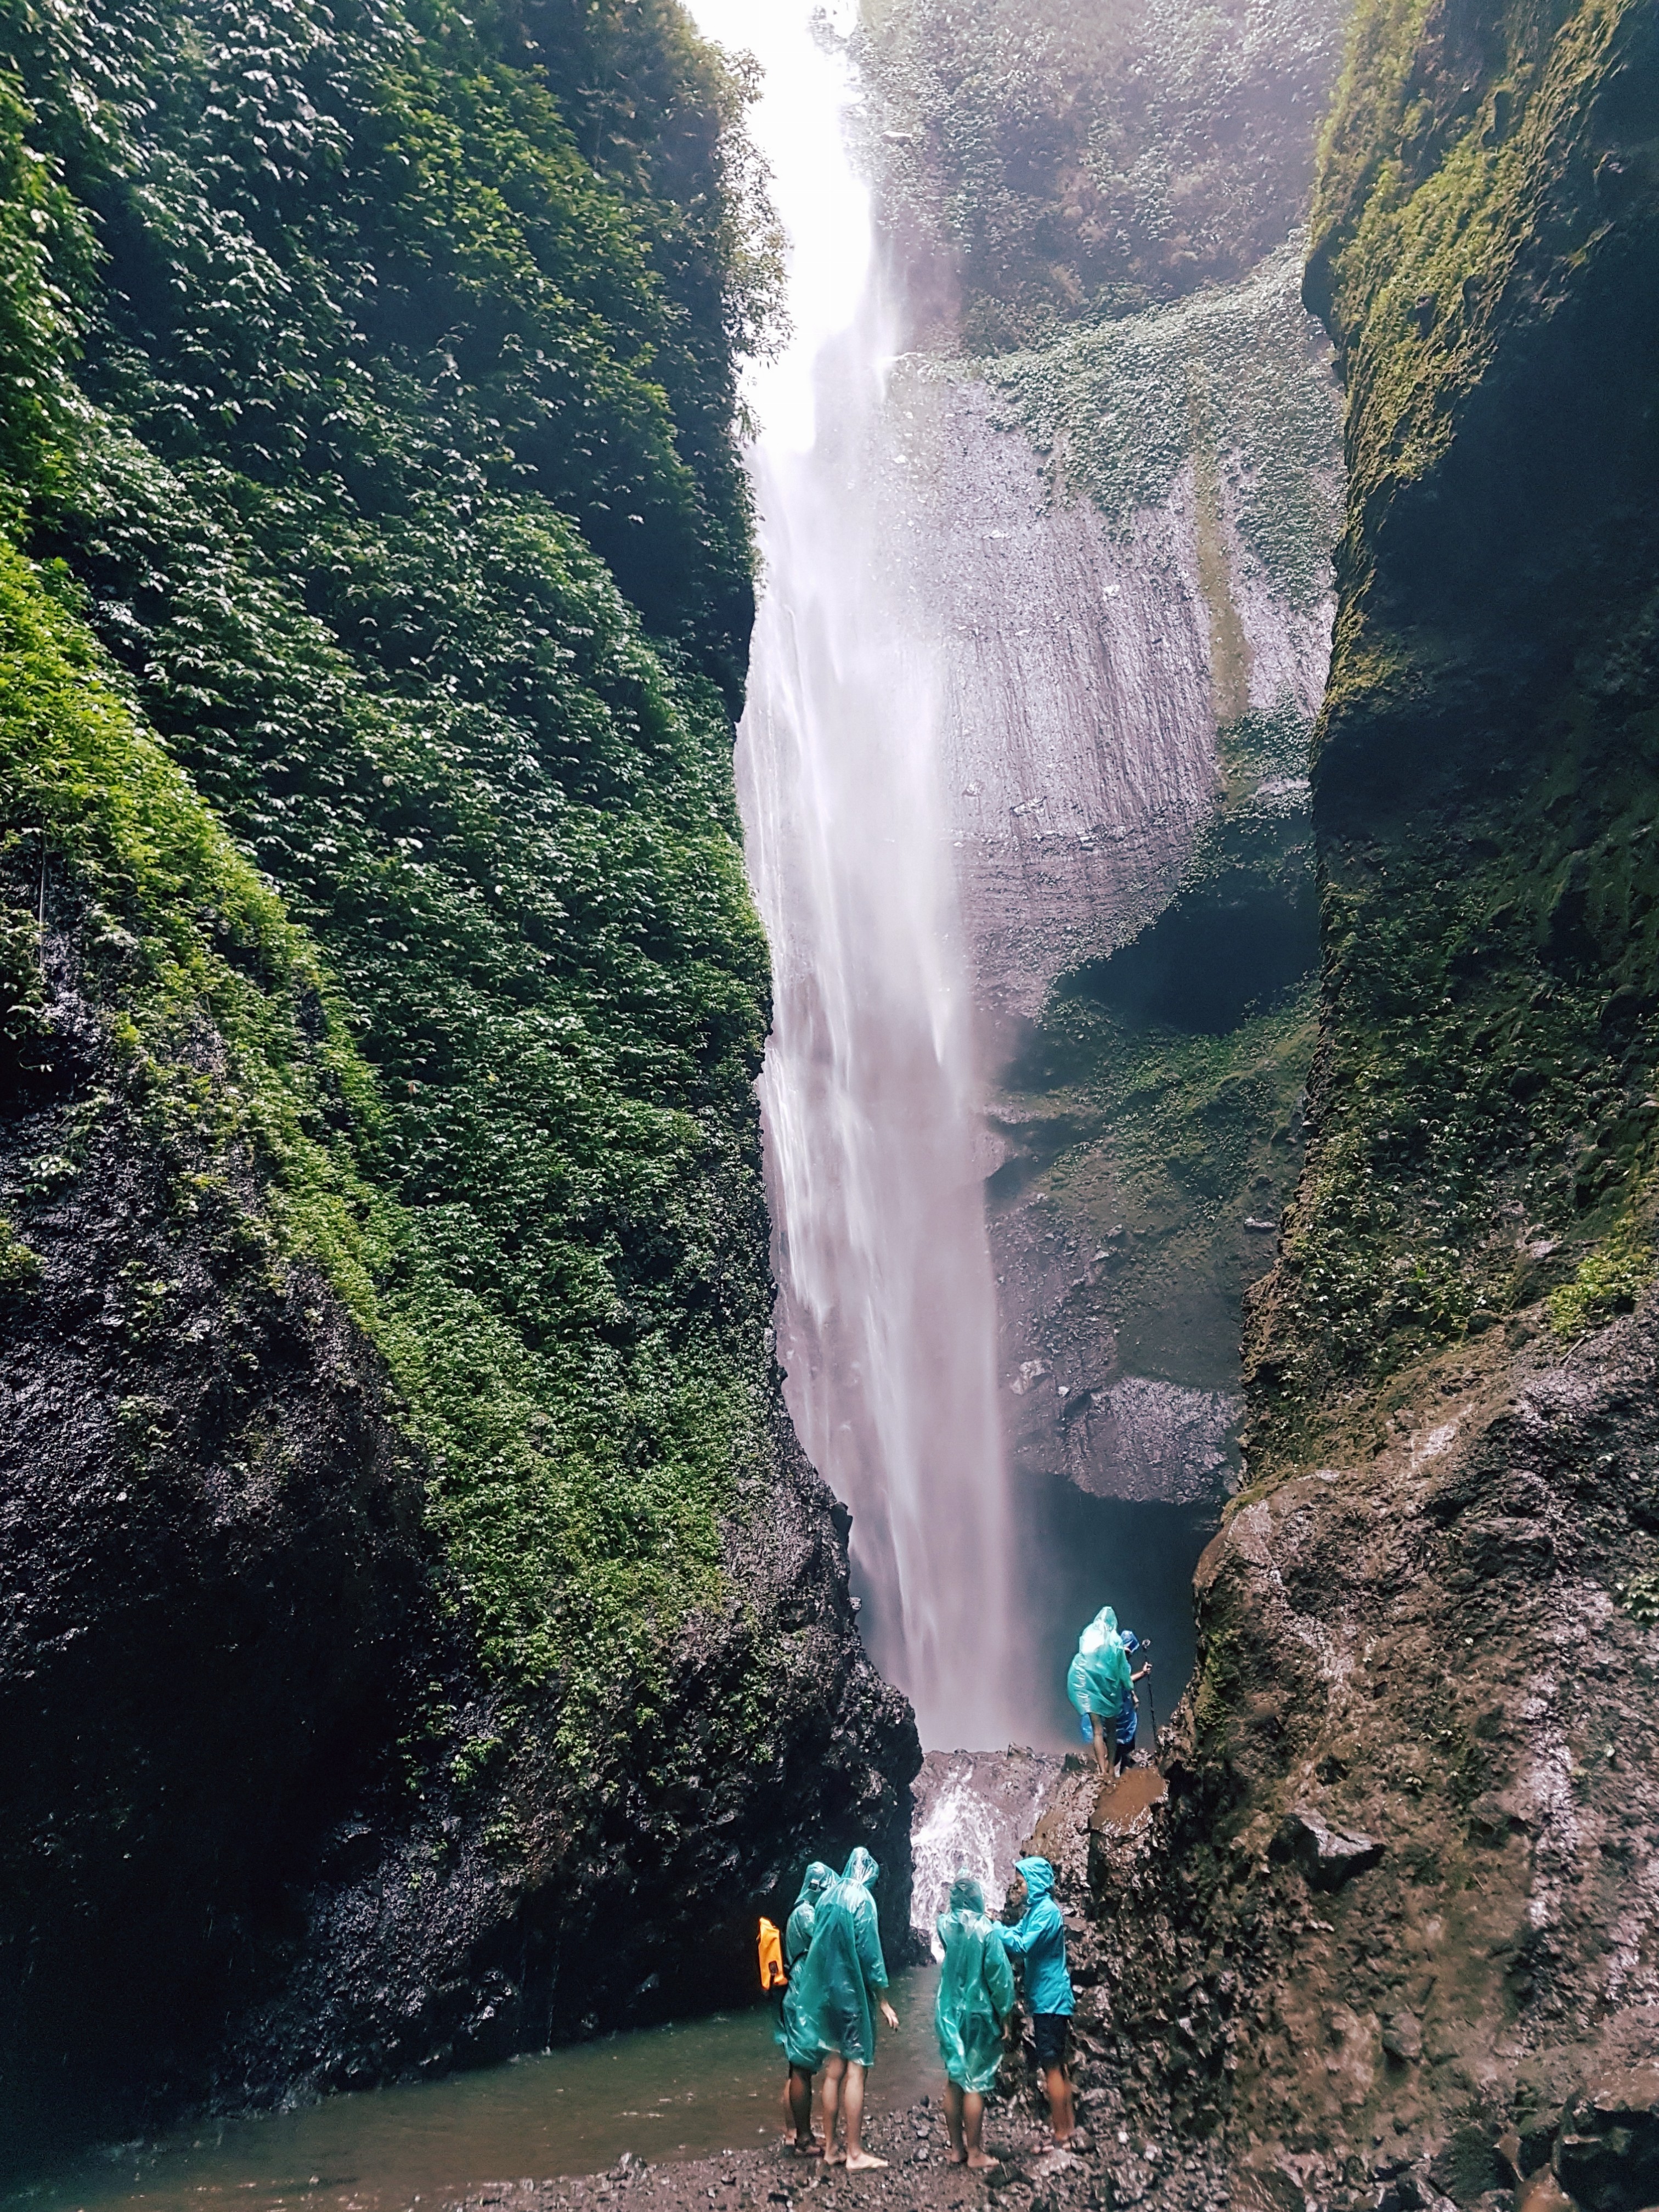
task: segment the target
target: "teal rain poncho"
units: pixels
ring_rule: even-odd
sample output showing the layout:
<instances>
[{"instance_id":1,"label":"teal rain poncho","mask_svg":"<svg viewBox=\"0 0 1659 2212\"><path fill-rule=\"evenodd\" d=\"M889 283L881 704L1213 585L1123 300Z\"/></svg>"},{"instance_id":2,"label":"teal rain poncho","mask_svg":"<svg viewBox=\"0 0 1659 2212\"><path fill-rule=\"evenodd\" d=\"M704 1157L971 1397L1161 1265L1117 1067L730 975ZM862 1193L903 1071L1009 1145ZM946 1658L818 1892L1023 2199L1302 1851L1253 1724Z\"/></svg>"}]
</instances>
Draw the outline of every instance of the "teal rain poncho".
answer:
<instances>
[{"instance_id":1,"label":"teal rain poncho","mask_svg":"<svg viewBox=\"0 0 1659 2212\"><path fill-rule=\"evenodd\" d=\"M796 1966L809 1953L814 1929L817 1903L836 1880L833 1869L823 1862L813 1862L806 1869L799 1894L785 1929L781 1948L787 1973L793 1976ZM775 2039L781 2047L788 2048L784 2020L787 1989L779 1995Z\"/></svg>"},{"instance_id":2,"label":"teal rain poncho","mask_svg":"<svg viewBox=\"0 0 1659 2212\"><path fill-rule=\"evenodd\" d=\"M1117 1631L1115 1613L1109 1606L1103 1608L1083 1632L1067 1674L1067 1696L1079 1712L1085 1736L1092 1735L1090 1717L1096 1714L1114 1730L1127 1697L1133 1695L1130 1663Z\"/></svg>"},{"instance_id":3,"label":"teal rain poncho","mask_svg":"<svg viewBox=\"0 0 1659 2212\"><path fill-rule=\"evenodd\" d=\"M935 1927L945 1953L935 2008L936 2033L947 2079L962 2089L983 2095L994 2087L1002 2051L1002 2026L1015 2002L1014 1981L998 1924L985 1916L983 1893L978 1882L959 1875L951 1888L950 1909L938 1918Z\"/></svg>"},{"instance_id":4,"label":"teal rain poncho","mask_svg":"<svg viewBox=\"0 0 1659 2212\"><path fill-rule=\"evenodd\" d=\"M827 2054L868 2065L876 2053L872 1997L889 1985L871 1889L880 1871L872 1855L860 1845L851 1853L843 1876L827 1889L816 1905L811 1949L793 1974L785 1995L783 2019L785 2050L791 2064L814 2069Z\"/></svg>"},{"instance_id":5,"label":"teal rain poncho","mask_svg":"<svg viewBox=\"0 0 1659 2212\"><path fill-rule=\"evenodd\" d=\"M813 1862L806 1869L799 1893L786 1927L781 1947L785 1970L792 1974L799 1960L805 1957L811 1943L817 1902L836 1880L833 1869L823 1862Z\"/></svg>"}]
</instances>

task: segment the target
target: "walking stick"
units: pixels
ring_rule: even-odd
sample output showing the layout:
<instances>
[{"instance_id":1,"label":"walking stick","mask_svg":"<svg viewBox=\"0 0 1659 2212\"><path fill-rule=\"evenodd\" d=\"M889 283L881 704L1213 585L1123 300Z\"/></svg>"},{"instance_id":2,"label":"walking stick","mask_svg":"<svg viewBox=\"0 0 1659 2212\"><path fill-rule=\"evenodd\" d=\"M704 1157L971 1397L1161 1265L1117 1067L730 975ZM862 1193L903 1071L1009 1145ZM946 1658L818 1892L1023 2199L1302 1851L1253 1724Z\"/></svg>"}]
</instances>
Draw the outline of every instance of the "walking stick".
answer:
<instances>
[{"instance_id":1,"label":"walking stick","mask_svg":"<svg viewBox=\"0 0 1659 2212\"><path fill-rule=\"evenodd\" d=\"M1156 1719L1155 1705L1151 1687L1149 1672L1146 1678L1148 1681L1148 1710L1152 1737L1152 1764L1158 1769L1160 1752Z\"/></svg>"}]
</instances>

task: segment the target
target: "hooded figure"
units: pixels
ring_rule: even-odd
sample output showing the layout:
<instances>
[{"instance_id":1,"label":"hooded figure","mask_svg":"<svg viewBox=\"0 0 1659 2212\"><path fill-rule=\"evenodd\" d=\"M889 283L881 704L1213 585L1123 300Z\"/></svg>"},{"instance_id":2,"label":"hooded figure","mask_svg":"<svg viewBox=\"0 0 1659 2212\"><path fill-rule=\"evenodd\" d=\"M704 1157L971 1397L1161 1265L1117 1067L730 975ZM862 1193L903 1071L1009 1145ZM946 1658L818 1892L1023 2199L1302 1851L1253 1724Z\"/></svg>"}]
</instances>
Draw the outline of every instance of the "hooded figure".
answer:
<instances>
[{"instance_id":1,"label":"hooded figure","mask_svg":"<svg viewBox=\"0 0 1659 2212\"><path fill-rule=\"evenodd\" d=\"M1093 1741L1092 1715L1114 1731L1127 1699L1133 1697L1130 1665L1117 1626L1115 1609L1108 1606L1084 1630L1068 1672L1066 1686L1068 1697L1079 1714L1081 1732L1085 1742Z\"/></svg>"},{"instance_id":2,"label":"hooded figure","mask_svg":"<svg viewBox=\"0 0 1659 2212\"><path fill-rule=\"evenodd\" d=\"M836 1880L832 1868L822 1862L813 1862L806 1869L800 1890L785 1930L782 1949L785 1967L790 1973L811 1948L817 1903Z\"/></svg>"},{"instance_id":3,"label":"hooded figure","mask_svg":"<svg viewBox=\"0 0 1659 2212\"><path fill-rule=\"evenodd\" d=\"M1033 2014L1070 2016L1076 2003L1066 1963L1066 1934L1063 1916L1052 1894L1054 1877L1051 1864L1042 1857L1018 1859L1016 1869L1024 1882L1027 1896L1025 1910L1017 1926L1000 1929L1002 1944L1008 1955L1024 1960L1026 2000Z\"/></svg>"},{"instance_id":4,"label":"hooded figure","mask_svg":"<svg viewBox=\"0 0 1659 2212\"><path fill-rule=\"evenodd\" d=\"M993 2087L1001 2054L1003 2026L1015 2002L1014 1983L999 1926L985 1915L983 1892L978 1881L959 1875L951 1886L949 1910L937 1919L936 1929L945 1954L935 2006L936 2032L947 2079L959 2088L982 2096Z\"/></svg>"},{"instance_id":5,"label":"hooded figure","mask_svg":"<svg viewBox=\"0 0 1659 2212\"><path fill-rule=\"evenodd\" d=\"M830 1883L815 1905L811 1948L792 1978L784 2002L784 2046L792 2064L815 2069L826 2054L869 2066L876 2051L872 1997L889 1986L872 1890L880 1869L869 1851L860 1845L852 1851L842 1878Z\"/></svg>"},{"instance_id":6,"label":"hooded figure","mask_svg":"<svg viewBox=\"0 0 1659 2212\"><path fill-rule=\"evenodd\" d=\"M782 1961L787 1976L793 1978L796 1967L810 1951L817 1902L836 1880L832 1868L822 1862L813 1862L805 1869L800 1890L785 1929L781 1947ZM779 1997L774 2041L788 2051L786 2014L787 1982Z\"/></svg>"}]
</instances>

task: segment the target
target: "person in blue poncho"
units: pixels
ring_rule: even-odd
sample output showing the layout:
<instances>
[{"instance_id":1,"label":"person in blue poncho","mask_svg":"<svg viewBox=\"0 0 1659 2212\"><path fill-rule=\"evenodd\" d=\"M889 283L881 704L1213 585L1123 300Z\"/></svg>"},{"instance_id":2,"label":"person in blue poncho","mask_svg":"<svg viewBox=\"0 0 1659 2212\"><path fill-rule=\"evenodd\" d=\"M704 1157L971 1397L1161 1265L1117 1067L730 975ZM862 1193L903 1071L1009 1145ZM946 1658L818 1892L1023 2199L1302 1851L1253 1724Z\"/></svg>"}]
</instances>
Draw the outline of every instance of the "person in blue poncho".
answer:
<instances>
[{"instance_id":1,"label":"person in blue poncho","mask_svg":"<svg viewBox=\"0 0 1659 2212\"><path fill-rule=\"evenodd\" d=\"M1066 1967L1065 1920L1053 1894L1054 1871L1047 1859L1033 1856L1018 1859L1011 1897L1021 1916L1015 1926L1000 1928L1001 1942L1009 1957L1022 1963L1026 2002L1032 2014L1037 2063L1042 2075L1055 2142L1068 2145L1076 2131L1073 2094L1066 2063L1067 2035L1075 1999Z\"/></svg>"},{"instance_id":2,"label":"person in blue poncho","mask_svg":"<svg viewBox=\"0 0 1659 2212\"><path fill-rule=\"evenodd\" d=\"M1127 1699L1133 1705L1133 1681L1128 1659L1118 1631L1115 1610L1108 1605L1084 1630L1067 1674L1067 1695L1079 1713L1085 1739L1091 1741L1097 1769L1104 1776L1113 1770L1117 1726Z\"/></svg>"},{"instance_id":3,"label":"person in blue poncho","mask_svg":"<svg viewBox=\"0 0 1659 2212\"><path fill-rule=\"evenodd\" d=\"M1015 2002L1014 1982L998 1924L987 1917L981 1885L963 1873L952 1882L948 1911L939 1917L935 1926L944 1956L935 2007L935 2027L947 2078L944 2100L951 2161L983 2172L999 2163L982 2149L984 2095L994 2085L1003 2047L1003 2030Z\"/></svg>"},{"instance_id":4,"label":"person in blue poncho","mask_svg":"<svg viewBox=\"0 0 1659 2212\"><path fill-rule=\"evenodd\" d=\"M813 1935L817 1904L836 1880L833 1869L823 1862L813 1862L807 1867L798 1897L784 1931L781 1948L785 1970L791 1978L809 1953ZM811 2064L790 2059L785 2093L785 2112L793 2133L793 2146L797 2155L815 2156L821 2149L812 2133L811 2121L813 2081L817 2065L816 2056ZM783 2016L787 1994L787 1986L780 2003L775 2039L788 2051Z\"/></svg>"},{"instance_id":5,"label":"person in blue poncho","mask_svg":"<svg viewBox=\"0 0 1659 2212\"><path fill-rule=\"evenodd\" d=\"M872 1854L860 1845L848 1858L842 1877L826 1890L815 1905L811 1948L790 1981L784 2004L785 2046L791 2065L813 2069L822 2063L825 2165L844 2164L849 2172L870 2171L886 2163L862 2148L861 2136L866 2071L876 2051L872 1998L890 2028L897 2030L898 2020L885 1996L888 1982L872 1889L880 1870ZM843 2121L845 2148L836 2148L836 2118Z\"/></svg>"}]
</instances>

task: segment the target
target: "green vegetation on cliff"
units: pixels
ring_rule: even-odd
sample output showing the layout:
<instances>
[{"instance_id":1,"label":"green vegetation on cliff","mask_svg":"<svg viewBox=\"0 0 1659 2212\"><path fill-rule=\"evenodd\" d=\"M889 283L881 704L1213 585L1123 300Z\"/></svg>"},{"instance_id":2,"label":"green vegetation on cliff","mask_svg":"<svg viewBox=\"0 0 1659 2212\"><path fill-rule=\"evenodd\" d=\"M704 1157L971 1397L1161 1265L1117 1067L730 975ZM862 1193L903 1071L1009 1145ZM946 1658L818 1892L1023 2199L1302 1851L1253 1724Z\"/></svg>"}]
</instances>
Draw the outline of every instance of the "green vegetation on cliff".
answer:
<instances>
[{"instance_id":1,"label":"green vegetation on cliff","mask_svg":"<svg viewBox=\"0 0 1659 2212\"><path fill-rule=\"evenodd\" d=\"M1296 242L1268 257L1241 283L1094 327L1064 333L1040 349L1006 356L987 367L988 380L1048 463L1059 490L1091 497L1119 530L1128 530L1136 509L1163 506L1195 454L1212 474L1222 470L1240 538L1277 592L1301 612L1315 608L1329 590L1329 547L1339 525L1339 410L1328 364L1300 299L1301 253Z\"/></svg>"},{"instance_id":2,"label":"green vegetation on cliff","mask_svg":"<svg viewBox=\"0 0 1659 2212\"><path fill-rule=\"evenodd\" d=\"M684 1612L719 1588L719 1517L763 1451L771 1369L753 1079L767 1023L767 957L743 882L729 762L750 604L747 502L733 444L733 349L757 338L776 273L738 127L744 90L669 0L465 15L440 0L335 8L141 0L74 14L12 0L0 19L4 520L3 749L9 1048L25 1067L48 1048L32 885L44 836L52 902L103 1003L112 1065L170 1110L217 1117L226 1153L248 1147L271 1258L318 1256L386 1358L404 1430L431 1469L430 1511L491 1672L523 1688L561 1680L573 1698L653 1675ZM229 1063L201 1069L173 1043L205 1019L225 1038Z\"/></svg>"},{"instance_id":3,"label":"green vegetation on cliff","mask_svg":"<svg viewBox=\"0 0 1659 2212\"><path fill-rule=\"evenodd\" d=\"M1337 61L1346 9L1340 0L1279 0L1247 9L1219 9L1201 0L1135 0L1105 9L1061 0L865 0L860 58L873 96L872 154L890 214L923 250L944 256L961 282L961 337L970 351L1027 347L1068 324L1113 317L1241 277L1285 240L1303 218L1316 131Z\"/></svg>"},{"instance_id":4,"label":"green vegetation on cliff","mask_svg":"<svg viewBox=\"0 0 1659 2212\"><path fill-rule=\"evenodd\" d=\"M1080 1243L1096 1245L1121 1369L1200 1389L1236 1390L1239 1320L1245 1289L1272 1256L1270 1238L1301 1165L1303 1091L1312 1045L1312 986L1316 929L1306 781L1307 722L1288 705L1274 716L1249 715L1219 733L1224 784L1216 811L1200 834L1176 898L1120 950L1059 980L1007 1083L1004 1111Z\"/></svg>"},{"instance_id":5,"label":"green vegetation on cliff","mask_svg":"<svg viewBox=\"0 0 1659 2212\"><path fill-rule=\"evenodd\" d=\"M1370 1404L1377 1383L1416 1358L1538 1304L1569 1335L1627 1308L1652 1269L1651 1195L1659 1069L1659 559L1653 524L1659 443L1651 400L1651 334L1659 325L1659 195L1649 100L1659 61L1650 9L1596 0L1540 15L1519 5L1460 11L1372 0L1357 15L1348 73L1322 151L1308 291L1336 337L1349 393L1350 501L1332 682L1315 757L1316 817L1325 879L1322 1038L1312 1087L1310 1159L1282 1263L1256 1317L1256 1434L1270 1454L1298 1454Z\"/></svg>"}]
</instances>

